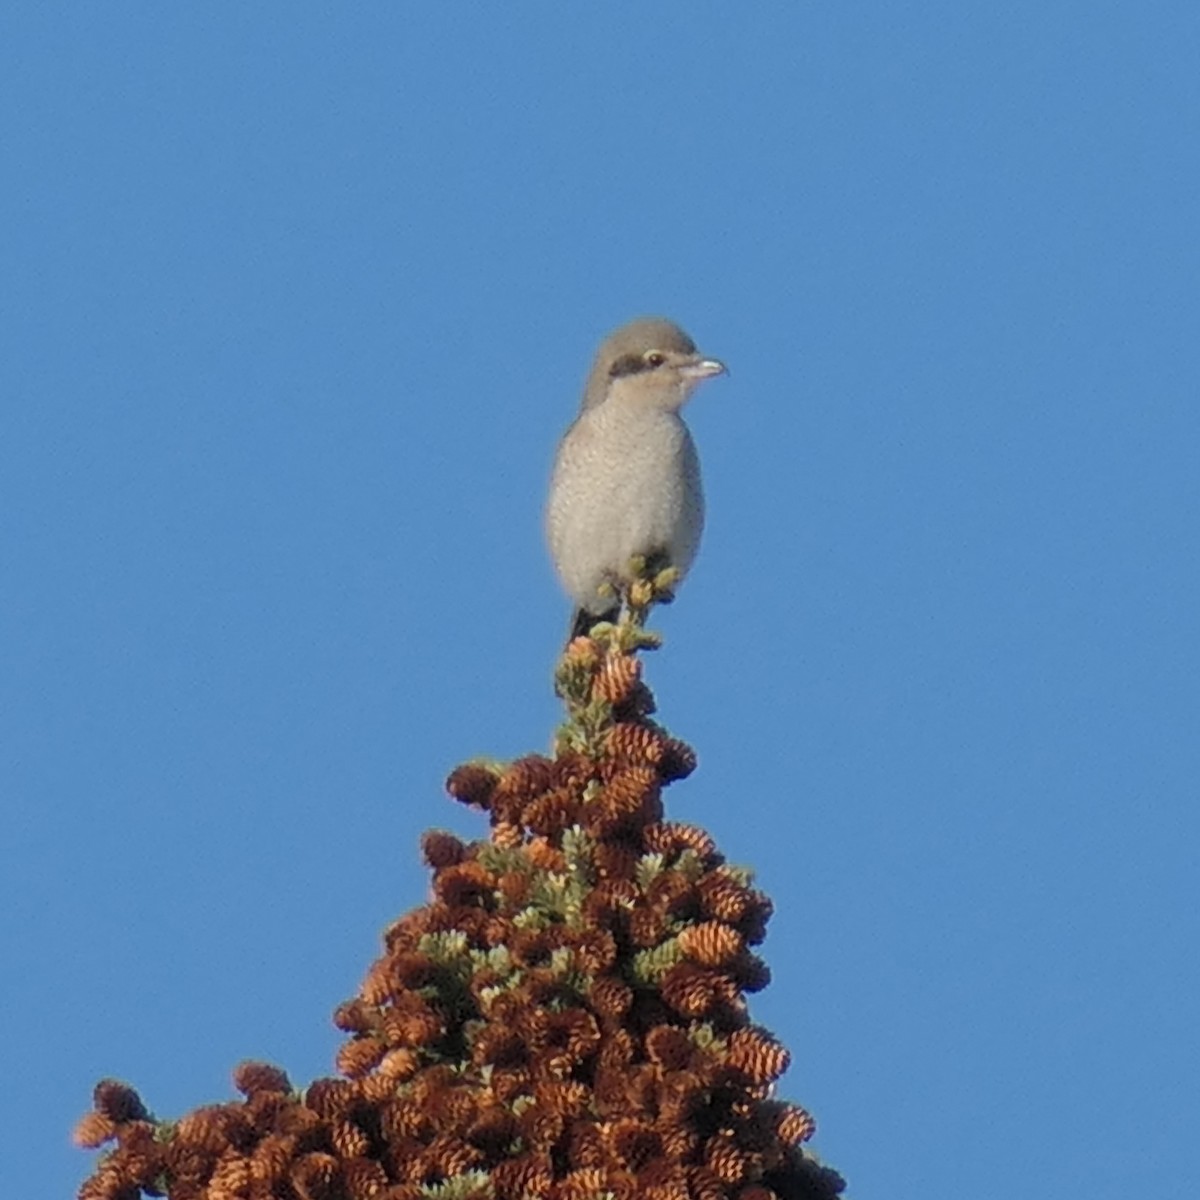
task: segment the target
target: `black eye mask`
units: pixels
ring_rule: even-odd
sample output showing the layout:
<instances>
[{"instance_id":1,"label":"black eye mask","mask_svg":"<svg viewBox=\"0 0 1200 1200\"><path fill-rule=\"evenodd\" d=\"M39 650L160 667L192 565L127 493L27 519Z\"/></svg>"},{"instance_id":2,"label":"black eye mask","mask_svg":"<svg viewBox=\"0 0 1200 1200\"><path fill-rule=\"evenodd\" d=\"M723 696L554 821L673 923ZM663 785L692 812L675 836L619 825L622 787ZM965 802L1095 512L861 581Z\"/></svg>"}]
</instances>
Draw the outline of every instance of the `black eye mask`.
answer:
<instances>
[{"instance_id":1,"label":"black eye mask","mask_svg":"<svg viewBox=\"0 0 1200 1200\"><path fill-rule=\"evenodd\" d=\"M609 370L609 375L612 379L653 370L663 364L647 362L645 356L633 353L620 356L615 360Z\"/></svg>"}]
</instances>

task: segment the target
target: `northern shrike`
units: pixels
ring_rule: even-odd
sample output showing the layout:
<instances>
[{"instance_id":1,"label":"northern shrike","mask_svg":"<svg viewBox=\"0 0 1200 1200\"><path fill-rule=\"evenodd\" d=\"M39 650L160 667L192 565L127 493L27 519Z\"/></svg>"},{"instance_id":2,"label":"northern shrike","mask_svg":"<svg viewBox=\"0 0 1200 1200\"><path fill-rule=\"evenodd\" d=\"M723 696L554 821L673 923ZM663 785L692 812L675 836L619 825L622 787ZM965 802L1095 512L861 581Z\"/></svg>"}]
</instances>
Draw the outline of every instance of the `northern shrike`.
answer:
<instances>
[{"instance_id":1,"label":"northern shrike","mask_svg":"<svg viewBox=\"0 0 1200 1200\"><path fill-rule=\"evenodd\" d=\"M726 371L722 362L699 355L691 338L675 324L661 317L634 320L609 335L600 346L586 383L579 415L563 436L557 451L546 514L547 537L557 573L576 606L571 637L585 633L596 620L615 618L620 606L611 589L628 583L629 561L638 555L674 567L680 580L695 558L703 526L704 504L697 451L680 411L700 381Z\"/></svg>"}]
</instances>

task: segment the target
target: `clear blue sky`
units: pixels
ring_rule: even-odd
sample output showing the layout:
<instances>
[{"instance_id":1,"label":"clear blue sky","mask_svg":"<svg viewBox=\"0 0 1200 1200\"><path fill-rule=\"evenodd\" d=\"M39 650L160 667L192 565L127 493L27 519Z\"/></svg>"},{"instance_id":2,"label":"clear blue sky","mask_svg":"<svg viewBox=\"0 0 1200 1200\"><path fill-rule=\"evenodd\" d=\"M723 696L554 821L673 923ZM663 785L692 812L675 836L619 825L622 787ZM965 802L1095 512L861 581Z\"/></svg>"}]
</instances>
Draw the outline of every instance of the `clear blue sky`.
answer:
<instances>
[{"instance_id":1,"label":"clear blue sky","mask_svg":"<svg viewBox=\"0 0 1200 1200\"><path fill-rule=\"evenodd\" d=\"M1200 421L1200 8L1189 2L462 5L255 3L64 5L11 1L0 16L0 846L3 1194L69 1196L93 1162L66 1140L100 1075L130 1078L162 1116L230 1096L229 1069L243 1057L271 1057L303 1082L332 1069L331 1009L356 989L388 920L426 897L416 844L425 827L482 828L442 797L444 774L466 756L544 749L557 716L548 673L567 615L539 540L547 466L599 335L636 313L669 313L733 371L700 392L690 413L705 465L711 519L695 574L660 623L669 643L649 665L664 721L698 747L702 768L668 795L671 815L709 826L732 859L753 865L778 906L765 952L775 979L753 1008L794 1053L783 1090L818 1114L818 1150L866 1197L1195 1196L1200 1117L1198 500Z\"/></svg>"}]
</instances>

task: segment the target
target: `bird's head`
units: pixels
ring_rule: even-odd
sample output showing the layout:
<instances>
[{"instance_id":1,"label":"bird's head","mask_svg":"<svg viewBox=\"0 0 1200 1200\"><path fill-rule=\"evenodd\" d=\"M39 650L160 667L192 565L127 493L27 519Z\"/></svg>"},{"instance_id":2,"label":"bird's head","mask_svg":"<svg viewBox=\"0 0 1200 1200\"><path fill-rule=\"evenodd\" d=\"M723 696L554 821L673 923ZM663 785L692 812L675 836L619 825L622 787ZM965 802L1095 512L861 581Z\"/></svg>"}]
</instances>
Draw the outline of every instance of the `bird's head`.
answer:
<instances>
[{"instance_id":1,"label":"bird's head","mask_svg":"<svg viewBox=\"0 0 1200 1200\"><path fill-rule=\"evenodd\" d=\"M600 346L588 378L583 407L589 409L611 399L619 403L677 411L687 400L702 380L726 371L725 364L697 353L694 341L678 326L664 318L644 318L630 322L610 334Z\"/></svg>"}]
</instances>

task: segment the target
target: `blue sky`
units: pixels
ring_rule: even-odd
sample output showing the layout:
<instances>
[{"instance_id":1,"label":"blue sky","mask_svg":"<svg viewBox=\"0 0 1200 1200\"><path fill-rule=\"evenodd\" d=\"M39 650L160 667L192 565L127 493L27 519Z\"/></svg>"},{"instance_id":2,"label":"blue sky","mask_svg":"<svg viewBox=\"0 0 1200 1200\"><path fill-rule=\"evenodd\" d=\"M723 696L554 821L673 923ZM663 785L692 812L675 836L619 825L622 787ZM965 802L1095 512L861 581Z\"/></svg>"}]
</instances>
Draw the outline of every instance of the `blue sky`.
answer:
<instances>
[{"instance_id":1,"label":"blue sky","mask_svg":"<svg viewBox=\"0 0 1200 1200\"><path fill-rule=\"evenodd\" d=\"M706 472L710 520L697 568L660 624L668 644L648 665L665 723L698 747L701 770L668 795L671 815L708 826L731 858L752 865L778 907L765 950L775 980L753 1009L794 1054L782 1091L816 1111L819 1151L848 1177L853 1197L1194 1196L1200 1115L1198 502L1200 14L1194 3L484 5L60 5L16 2L0 16L0 746L0 878L6 1195L70 1195L91 1165L66 1139L98 1076L128 1077L162 1116L228 1097L235 1062L267 1056L303 1082L332 1069L331 1009L356 989L388 920L426 897L416 840L429 825L477 834L480 822L442 798L444 774L465 757L545 748L557 717L548 676L567 613L541 547L539 519L549 462L599 336L631 315L666 312L731 366L689 409Z\"/></svg>"}]
</instances>

